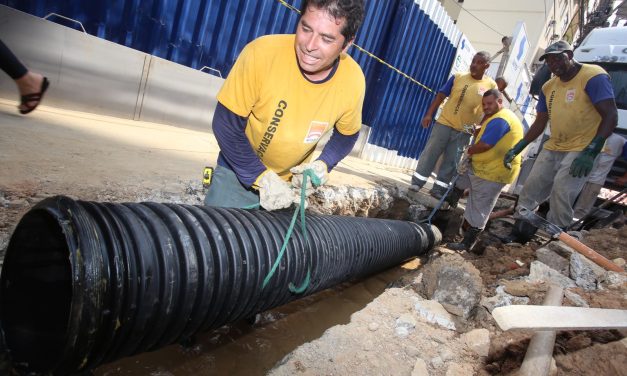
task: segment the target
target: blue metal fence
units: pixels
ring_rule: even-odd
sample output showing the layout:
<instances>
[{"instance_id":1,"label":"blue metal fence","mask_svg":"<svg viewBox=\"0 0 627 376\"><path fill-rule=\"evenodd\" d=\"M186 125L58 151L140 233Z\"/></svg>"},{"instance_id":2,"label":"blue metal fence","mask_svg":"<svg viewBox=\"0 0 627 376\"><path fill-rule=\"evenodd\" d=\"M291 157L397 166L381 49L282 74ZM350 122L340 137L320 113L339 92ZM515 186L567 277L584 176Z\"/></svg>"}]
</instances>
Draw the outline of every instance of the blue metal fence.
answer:
<instances>
[{"instance_id":1,"label":"blue metal fence","mask_svg":"<svg viewBox=\"0 0 627 376\"><path fill-rule=\"evenodd\" d=\"M41 17L53 12L81 21L88 33L153 55L197 69L207 66L220 70L225 77L246 43L261 35L294 32L299 15L277 0L120 0L111 2L103 0L84 1L68 0L0 0L1 4ZM433 19L433 8L439 6L436 0L417 0L418 4L411 0L366 0L367 9L364 23L356 38L356 44L434 90L446 81L455 53L455 43ZM351 48L350 53L361 66L366 76L367 86L363 122L371 127L369 143L398 152L399 156L417 158L422 150L428 134L420 125L420 120L435 94L418 85L359 49ZM75 28L77 26L60 18L50 20ZM285 2L299 9L301 0L289 0Z\"/></svg>"}]
</instances>

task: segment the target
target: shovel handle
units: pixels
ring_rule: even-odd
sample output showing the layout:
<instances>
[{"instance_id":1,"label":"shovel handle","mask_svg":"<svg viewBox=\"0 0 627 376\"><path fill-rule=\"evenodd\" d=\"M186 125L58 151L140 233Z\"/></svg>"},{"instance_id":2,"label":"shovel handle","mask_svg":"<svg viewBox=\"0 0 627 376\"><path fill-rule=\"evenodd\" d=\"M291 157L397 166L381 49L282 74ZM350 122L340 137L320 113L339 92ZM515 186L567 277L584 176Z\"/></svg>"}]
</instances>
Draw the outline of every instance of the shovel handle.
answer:
<instances>
[{"instance_id":1,"label":"shovel handle","mask_svg":"<svg viewBox=\"0 0 627 376\"><path fill-rule=\"evenodd\" d=\"M606 258L571 236L564 232L561 232L558 237L558 239L565 243L576 251L600 266L607 270L618 272L624 272L623 268L620 267L611 261Z\"/></svg>"}]
</instances>

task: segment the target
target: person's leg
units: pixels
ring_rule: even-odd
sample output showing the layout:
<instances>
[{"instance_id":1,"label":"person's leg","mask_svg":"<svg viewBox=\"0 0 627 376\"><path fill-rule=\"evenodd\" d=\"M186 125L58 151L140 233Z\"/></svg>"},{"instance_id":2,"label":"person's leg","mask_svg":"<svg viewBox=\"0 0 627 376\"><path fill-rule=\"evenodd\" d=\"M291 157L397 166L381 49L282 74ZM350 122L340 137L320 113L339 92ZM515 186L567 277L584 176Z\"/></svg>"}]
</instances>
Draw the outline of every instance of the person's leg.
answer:
<instances>
[{"instance_id":1,"label":"person's leg","mask_svg":"<svg viewBox=\"0 0 627 376\"><path fill-rule=\"evenodd\" d=\"M411 179L411 184L419 188L423 187L433 170L440 156L444 151L447 145L451 128L438 123L434 123L431 134L423 151L420 156L417 167Z\"/></svg>"},{"instance_id":2,"label":"person's leg","mask_svg":"<svg viewBox=\"0 0 627 376\"><path fill-rule=\"evenodd\" d=\"M534 211L543 202L549 199L553 186L555 177L559 168L559 165L563 156L563 152L556 152L543 149L539 154L532 168L528 177L525 181L520 195L516 209L515 217L520 218L516 214L521 207Z\"/></svg>"},{"instance_id":3,"label":"person's leg","mask_svg":"<svg viewBox=\"0 0 627 376\"><path fill-rule=\"evenodd\" d=\"M528 177L524 183L523 188L520 194L514 215L515 223L510 234L503 240L506 242L512 242L525 243L531 239L537 230L536 228L522 219L518 213L521 207L534 211L543 202L549 199L553 185L553 180L559 167L559 164L564 154L563 152L555 152L543 149L539 154Z\"/></svg>"},{"instance_id":4,"label":"person's leg","mask_svg":"<svg viewBox=\"0 0 627 376\"><path fill-rule=\"evenodd\" d=\"M570 225L573 221L573 206L578 194L580 193L588 177L575 177L571 176L569 171L573 161L581 152L566 152L559 164L559 169L555 175L553 189L550 195L549 205L550 209L547 215L547 220L552 223L564 228Z\"/></svg>"},{"instance_id":5,"label":"person's leg","mask_svg":"<svg viewBox=\"0 0 627 376\"><path fill-rule=\"evenodd\" d=\"M434 196L439 197L446 191L447 187L456 171L459 162L464 148L469 142L471 136L465 133L456 131L451 128L450 136L447 142L442 161L438 170L436 183L431 191Z\"/></svg>"},{"instance_id":6,"label":"person's leg","mask_svg":"<svg viewBox=\"0 0 627 376\"><path fill-rule=\"evenodd\" d=\"M243 186L239 181L235 173L227 167L221 166L217 166L213 174L211 183L208 189L204 202L205 205L219 207L250 208L254 207L259 204L259 195L254 191Z\"/></svg>"},{"instance_id":7,"label":"person's leg","mask_svg":"<svg viewBox=\"0 0 627 376\"><path fill-rule=\"evenodd\" d=\"M0 39L0 68L6 73L14 80L21 78L27 74L28 70L19 60L5 44Z\"/></svg>"},{"instance_id":8,"label":"person's leg","mask_svg":"<svg viewBox=\"0 0 627 376\"><path fill-rule=\"evenodd\" d=\"M471 184L470 193L466 204L466 208L464 214L464 220L468 223L469 227L465 229L462 241L458 243L449 243L448 248L455 250L465 250L472 251L477 241L479 235L483 231L491 213L498 199L500 193L505 184L488 181L471 174L469 176Z\"/></svg>"},{"instance_id":9,"label":"person's leg","mask_svg":"<svg viewBox=\"0 0 627 376\"><path fill-rule=\"evenodd\" d=\"M470 175L471 185L470 193L467 200L464 217L471 226L483 230L488 222L491 213L498 199L499 195L505 184L486 180L478 177L474 175Z\"/></svg>"},{"instance_id":10,"label":"person's leg","mask_svg":"<svg viewBox=\"0 0 627 376\"><path fill-rule=\"evenodd\" d=\"M590 212L593 207L599 193L603 185L595 183L586 182L583 188L576 201L574 208L574 218L580 219Z\"/></svg>"}]
</instances>

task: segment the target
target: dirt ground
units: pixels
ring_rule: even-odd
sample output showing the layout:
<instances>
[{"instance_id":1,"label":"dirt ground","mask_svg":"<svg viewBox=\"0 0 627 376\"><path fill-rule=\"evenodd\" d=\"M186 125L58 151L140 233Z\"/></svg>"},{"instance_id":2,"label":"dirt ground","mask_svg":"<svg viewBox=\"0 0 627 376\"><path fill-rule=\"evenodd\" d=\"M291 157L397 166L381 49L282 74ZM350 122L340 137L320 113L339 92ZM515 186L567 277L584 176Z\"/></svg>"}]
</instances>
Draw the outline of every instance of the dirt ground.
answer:
<instances>
[{"instance_id":1,"label":"dirt ground","mask_svg":"<svg viewBox=\"0 0 627 376\"><path fill-rule=\"evenodd\" d=\"M1 260L13 229L21 216L44 197L62 194L83 200L118 202L150 201L201 204L203 195L200 179L203 166L215 164L218 148L213 136L205 131L103 117L42 107L27 117L15 115L14 103L0 100L0 252ZM425 298L420 291L421 268L404 272L402 277L364 308L360 306L347 324L333 326L318 339L304 344L284 358L270 373L316 375L328 374L401 375L418 374L441 375L498 375L511 373L519 367L532 334L528 332L501 332L487 310L480 308L465 320L457 320L457 330L446 329L430 323L409 320L407 333L398 331L398 320ZM622 340L627 333L615 330L559 332L554 351L558 375L627 375L627 348ZM494 235L507 230L507 222L494 221L490 230L482 235L483 255L463 254L464 258L478 270L483 282L482 296L493 296L498 285L529 275L529 264L536 259L535 250L541 246L541 239L524 246L502 245ZM407 189L409 172L348 157L331 176L330 185L359 187L367 190L382 185ZM627 258L624 242L627 238L627 228L622 220L611 228L592 230L585 234L584 242L609 259ZM627 309L627 285L617 288L587 292L580 289L572 289L593 307ZM477 329L488 329L490 341L489 352L481 355L469 348L465 334ZM103 375L132 374L160 375L191 374L170 369L150 369L145 372L125 373L114 365L99 373ZM520 294L530 298L530 304L541 304L547 287L540 285L525 285ZM408 203L396 197L385 216L400 218L407 217ZM369 214L363 207L352 210L359 215ZM440 248L431 255L446 254L446 249ZM206 364L208 374L212 374L211 365ZM429 373L413 373L423 368ZM567 298L563 305L573 304Z\"/></svg>"}]
</instances>

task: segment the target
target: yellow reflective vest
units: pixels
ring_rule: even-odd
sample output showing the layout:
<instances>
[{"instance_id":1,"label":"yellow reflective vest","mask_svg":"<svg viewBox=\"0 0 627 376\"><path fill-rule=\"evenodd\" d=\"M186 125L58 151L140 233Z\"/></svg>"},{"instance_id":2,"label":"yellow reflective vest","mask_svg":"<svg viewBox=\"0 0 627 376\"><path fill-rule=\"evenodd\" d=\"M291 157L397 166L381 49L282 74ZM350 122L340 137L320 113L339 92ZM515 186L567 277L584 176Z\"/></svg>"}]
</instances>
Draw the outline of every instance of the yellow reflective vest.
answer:
<instances>
[{"instance_id":1,"label":"yellow reflective vest","mask_svg":"<svg viewBox=\"0 0 627 376\"><path fill-rule=\"evenodd\" d=\"M483 179L506 184L510 184L514 182L520 170L522 157L519 154L511 163L512 167L511 170L506 168L503 163L504 155L523 138L523 127L519 119L511 110L503 108L495 114L484 121L484 123L477 137L476 143L480 141L483 134L490 126L490 122L494 119L499 118L503 119L509 124L509 131L490 149L482 153L472 155L471 161L474 174Z\"/></svg>"}]
</instances>

